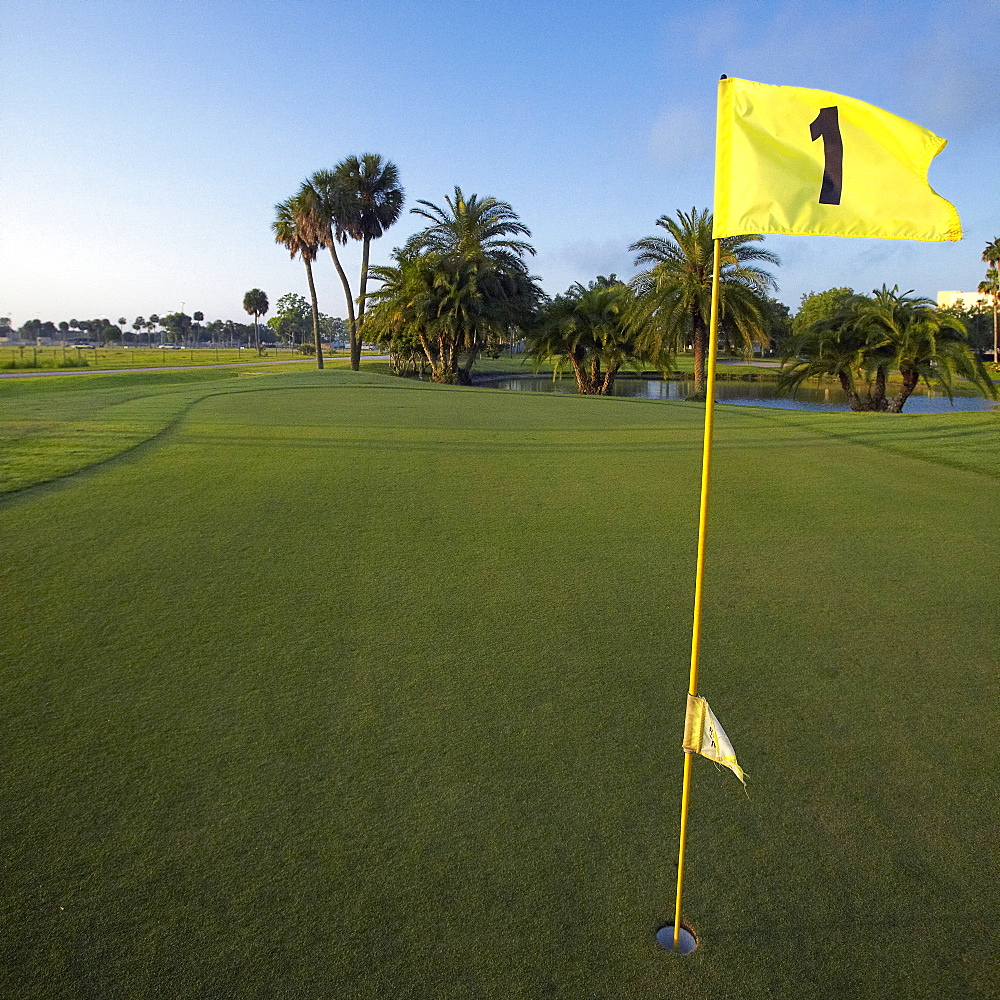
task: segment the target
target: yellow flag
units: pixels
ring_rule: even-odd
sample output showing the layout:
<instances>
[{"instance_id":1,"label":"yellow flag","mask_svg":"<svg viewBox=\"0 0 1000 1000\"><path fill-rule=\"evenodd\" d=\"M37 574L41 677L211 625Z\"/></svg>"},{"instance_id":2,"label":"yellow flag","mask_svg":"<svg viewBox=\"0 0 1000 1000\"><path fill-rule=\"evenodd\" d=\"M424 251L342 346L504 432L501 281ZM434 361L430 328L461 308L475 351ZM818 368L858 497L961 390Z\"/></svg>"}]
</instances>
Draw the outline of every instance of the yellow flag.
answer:
<instances>
[{"instance_id":1,"label":"yellow flag","mask_svg":"<svg viewBox=\"0 0 1000 1000\"><path fill-rule=\"evenodd\" d=\"M927 178L930 163L947 142L924 128L867 103L827 91L770 85L730 78L719 82L715 178L714 238L755 233L850 236L931 241L961 240L961 223L956 208L930 188Z\"/></svg>"},{"instance_id":2,"label":"yellow flag","mask_svg":"<svg viewBox=\"0 0 1000 1000\"><path fill-rule=\"evenodd\" d=\"M685 729L682 747L686 752L697 753L730 769L745 785L745 773L739 765L733 748L723 728L708 705L707 700L701 697L688 695L685 722Z\"/></svg>"}]
</instances>

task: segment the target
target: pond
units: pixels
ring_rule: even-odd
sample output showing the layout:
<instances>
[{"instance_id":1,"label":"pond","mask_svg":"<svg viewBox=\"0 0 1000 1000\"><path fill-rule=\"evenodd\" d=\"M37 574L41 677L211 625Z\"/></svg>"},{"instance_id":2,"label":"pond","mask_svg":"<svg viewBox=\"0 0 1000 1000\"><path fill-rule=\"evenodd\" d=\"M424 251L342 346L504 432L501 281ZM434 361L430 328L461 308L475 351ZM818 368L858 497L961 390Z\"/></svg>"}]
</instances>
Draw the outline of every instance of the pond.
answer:
<instances>
[{"instance_id":1,"label":"pond","mask_svg":"<svg viewBox=\"0 0 1000 1000\"><path fill-rule=\"evenodd\" d=\"M830 385L802 387L794 398L779 394L775 382L717 381L715 398L718 403L818 411L850 411L840 386ZM904 406L904 413L966 412L988 410L998 404L976 395L956 395L952 401L943 393L929 391L923 385L913 393ZM692 381L618 377L614 385L612 395L625 397L662 400L685 400L693 387ZM562 378L554 382L549 376L535 377L526 376L488 383L489 387L523 391L576 393L576 381L571 378Z\"/></svg>"}]
</instances>

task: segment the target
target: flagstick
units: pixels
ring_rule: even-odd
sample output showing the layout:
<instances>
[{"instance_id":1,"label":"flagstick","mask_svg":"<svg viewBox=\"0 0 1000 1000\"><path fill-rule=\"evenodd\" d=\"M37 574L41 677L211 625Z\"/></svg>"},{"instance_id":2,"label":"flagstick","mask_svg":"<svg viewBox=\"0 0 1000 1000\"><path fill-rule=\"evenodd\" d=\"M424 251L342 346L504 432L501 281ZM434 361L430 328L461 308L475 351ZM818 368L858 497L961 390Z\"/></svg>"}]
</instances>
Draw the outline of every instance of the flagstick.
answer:
<instances>
[{"instance_id":1,"label":"flagstick","mask_svg":"<svg viewBox=\"0 0 1000 1000\"><path fill-rule=\"evenodd\" d=\"M708 507L710 487L710 471L714 410L714 395L717 343L720 257L720 239L714 241L712 287L704 429L700 514L689 684L689 695L696 696L697 690L701 628L701 617ZM673 940L673 951L679 951L681 923L682 893L693 753L685 751L675 912Z\"/></svg>"}]
</instances>

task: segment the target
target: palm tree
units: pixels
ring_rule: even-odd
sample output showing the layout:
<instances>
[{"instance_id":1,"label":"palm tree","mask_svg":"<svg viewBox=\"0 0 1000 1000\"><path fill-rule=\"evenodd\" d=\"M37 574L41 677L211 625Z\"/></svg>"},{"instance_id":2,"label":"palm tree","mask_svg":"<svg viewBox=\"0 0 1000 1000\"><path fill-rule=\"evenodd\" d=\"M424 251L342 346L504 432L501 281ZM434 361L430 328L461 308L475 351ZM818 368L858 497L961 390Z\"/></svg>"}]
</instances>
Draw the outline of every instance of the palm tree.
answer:
<instances>
[{"instance_id":1,"label":"palm tree","mask_svg":"<svg viewBox=\"0 0 1000 1000\"><path fill-rule=\"evenodd\" d=\"M846 310L835 317L812 324L785 345L784 366L778 388L790 390L794 394L803 383L810 379L828 377L837 378L852 411L877 409L873 402L870 372L867 366L869 344L865 335L849 323L850 314ZM864 376L868 386L868 398L862 397L860 382Z\"/></svg>"},{"instance_id":2,"label":"palm tree","mask_svg":"<svg viewBox=\"0 0 1000 1000\"><path fill-rule=\"evenodd\" d=\"M424 207L410 209L412 213L429 219L430 225L412 237L409 244L413 250L462 256L466 258L484 258L516 268L526 269L523 259L524 255L535 255L535 249L527 242L513 238L519 236L531 237L531 231L522 223L510 204L491 197L480 199L475 193L466 198L460 187L455 186L454 196L445 196L446 209L425 200L418 200L417 204Z\"/></svg>"},{"instance_id":3,"label":"palm tree","mask_svg":"<svg viewBox=\"0 0 1000 1000\"><path fill-rule=\"evenodd\" d=\"M482 347L508 339L513 331L527 326L542 295L535 280L528 272L521 255L535 251L527 244L512 237L530 234L509 205L492 198L465 197L457 187L454 199L446 198L447 210L422 200L414 210L432 223L393 252L393 265L371 268L372 275L383 284L367 297L373 302L365 323L372 338L388 344L397 341L399 331L419 339L432 373L433 381L469 383L471 365ZM464 353L467 363L460 367L458 358Z\"/></svg>"},{"instance_id":4,"label":"palm tree","mask_svg":"<svg viewBox=\"0 0 1000 1000\"><path fill-rule=\"evenodd\" d=\"M470 273L474 269L480 293L495 300L493 305L497 307L505 303L509 313L509 329L524 325L540 299L540 292L523 259L525 255L534 255L536 251L529 243L516 237L532 235L509 204L492 197L479 198L475 193L467 197L457 185L453 197L446 196L445 209L423 199L410 211L427 219L430 225L410 238L404 249L408 255L430 254L464 264L457 272ZM465 365L456 372L461 382L470 383L472 365L491 335L496 335L499 327L492 321L466 327L460 349L466 353Z\"/></svg>"},{"instance_id":5,"label":"palm tree","mask_svg":"<svg viewBox=\"0 0 1000 1000\"><path fill-rule=\"evenodd\" d=\"M371 241L381 237L388 228L398 220L404 201L404 191L399 185L398 168L390 161L383 161L379 154L367 153L359 157L349 155L334 168L335 183L344 194L355 202L353 211L345 214L344 223L346 233L353 239L362 241L362 253L357 322L359 338L363 340L362 330L365 316L370 246Z\"/></svg>"},{"instance_id":6,"label":"palm tree","mask_svg":"<svg viewBox=\"0 0 1000 1000\"><path fill-rule=\"evenodd\" d=\"M374 267L371 272L381 285L371 296L371 308L367 322L371 336L378 342L389 343L402 333L417 337L430 366L432 380L441 383L453 383L460 320L456 321L470 290L470 283L451 266L449 260L439 255L408 253L406 249L397 248L392 254L393 264Z\"/></svg>"},{"instance_id":7,"label":"palm tree","mask_svg":"<svg viewBox=\"0 0 1000 1000\"><path fill-rule=\"evenodd\" d=\"M977 292L981 295L991 296L994 315L994 360L1000 360L997 351L997 328L996 324L997 296L1000 291L1000 272L992 267L986 271L985 280L977 284ZM978 308L983 308L984 303L978 302L971 307L970 312Z\"/></svg>"},{"instance_id":8,"label":"palm tree","mask_svg":"<svg viewBox=\"0 0 1000 1000\"><path fill-rule=\"evenodd\" d=\"M998 269L1000 269L1000 236L985 246L981 259L989 265L986 277L988 282L992 282L992 288L984 289L980 284L979 292L992 295L993 309L994 345L993 361L1000 364L1000 337L998 337L998 297L1000 297L1000 280L998 280Z\"/></svg>"},{"instance_id":9,"label":"palm tree","mask_svg":"<svg viewBox=\"0 0 1000 1000\"><path fill-rule=\"evenodd\" d=\"M989 265L986 275L986 282L980 284L977 290L981 293L990 295L992 299L993 311L994 344L993 357L994 362L1000 362L1000 336L998 336L998 297L1000 297L1000 280L998 280L998 267L1000 267L1000 238L996 238L985 246L982 256L983 261Z\"/></svg>"},{"instance_id":10,"label":"palm tree","mask_svg":"<svg viewBox=\"0 0 1000 1000\"><path fill-rule=\"evenodd\" d=\"M151 314L148 319L147 324L147 329L151 339L152 333L160 323L160 317L156 314ZM161 334L161 344L162 342L162 332Z\"/></svg>"},{"instance_id":11,"label":"palm tree","mask_svg":"<svg viewBox=\"0 0 1000 1000\"><path fill-rule=\"evenodd\" d=\"M194 310L191 316L190 332L191 338L191 348L195 348L200 340L200 334L202 329L201 325L204 320L204 313L199 310Z\"/></svg>"},{"instance_id":12,"label":"palm tree","mask_svg":"<svg viewBox=\"0 0 1000 1000\"><path fill-rule=\"evenodd\" d=\"M318 321L319 311L312 267L319 251L320 237L316 224L317 220L316 213L312 211L313 200L307 187L303 186L300 193L275 206L276 216L272 226L276 242L284 245L293 259L299 255L305 266L312 307L312 324L318 369L323 369L324 365Z\"/></svg>"},{"instance_id":13,"label":"palm tree","mask_svg":"<svg viewBox=\"0 0 1000 1000\"><path fill-rule=\"evenodd\" d=\"M266 314L269 309L269 303L266 295L262 290L254 288L246 293L243 300L243 309L254 317L254 335L257 352L260 356L260 346L258 326L258 317Z\"/></svg>"},{"instance_id":14,"label":"palm tree","mask_svg":"<svg viewBox=\"0 0 1000 1000\"><path fill-rule=\"evenodd\" d=\"M655 223L667 231L668 237L649 236L634 243L629 250L638 252L636 266L651 265L631 281L639 302L635 322L642 328L642 343L652 354L681 350L690 342L694 350L694 399L705 399L706 369L713 269L712 213L693 208L689 214L679 210L674 218L663 215ZM748 353L755 343L765 345L768 340L761 308L764 295L777 286L772 276L752 263L781 264L773 252L751 245L764 240L762 235L731 236L721 240L719 287L719 332L727 345Z\"/></svg>"},{"instance_id":15,"label":"palm tree","mask_svg":"<svg viewBox=\"0 0 1000 1000\"><path fill-rule=\"evenodd\" d=\"M513 327L526 325L539 295L537 287L525 274L510 273L487 260L468 259L458 255L433 252L419 253L405 247L394 251L392 265L372 268L372 274L382 285L370 295L372 306L365 324L374 340L390 344L416 336L430 367L432 381L444 383L465 382L469 375L458 366L461 353L473 354L477 347L492 340L499 343Z\"/></svg>"},{"instance_id":16,"label":"palm tree","mask_svg":"<svg viewBox=\"0 0 1000 1000\"><path fill-rule=\"evenodd\" d=\"M921 380L929 387L933 385L943 389L949 400L953 399L953 385L955 376L965 379L993 399L997 399L997 388L976 353L971 349L966 328L958 317L940 315L932 301L925 298L914 298L906 301L910 293L900 296L895 286L890 294L884 286L876 295L877 306L871 311L871 317L876 323L884 321L880 317L904 317L895 338L894 365L899 370L902 380L902 389L889 401L888 412L898 413Z\"/></svg>"},{"instance_id":17,"label":"palm tree","mask_svg":"<svg viewBox=\"0 0 1000 1000\"><path fill-rule=\"evenodd\" d=\"M319 243L329 249L334 266L343 286L347 306L352 370L359 371L361 346L354 306L354 299L349 282L336 249L338 243L345 245L349 238L349 229L359 225L357 218L357 202L344 186L343 179L338 177L335 170L323 170L315 172L303 187L303 197L310 213Z\"/></svg>"},{"instance_id":18,"label":"palm tree","mask_svg":"<svg viewBox=\"0 0 1000 1000\"><path fill-rule=\"evenodd\" d=\"M528 354L538 366L547 361L553 362L553 377L557 376L562 366L568 363L573 369L579 393L607 395L611 390L618 372L625 362L639 360L640 352L636 344L635 325L630 321L635 302L632 290L613 276L600 276L586 287L578 283L543 307L536 328L529 336ZM661 368L669 367L669 359L659 359Z\"/></svg>"},{"instance_id":19,"label":"palm tree","mask_svg":"<svg viewBox=\"0 0 1000 1000\"><path fill-rule=\"evenodd\" d=\"M998 391L969 345L966 329L958 317L937 311L932 301L884 285L871 296L851 296L834 318L813 324L791 342L787 350L781 385L794 391L808 378L837 376L852 410L899 413L921 379L929 386L936 383L952 399L955 375L967 379L994 399ZM901 388L891 399L887 395L888 375L896 369L901 377Z\"/></svg>"}]
</instances>

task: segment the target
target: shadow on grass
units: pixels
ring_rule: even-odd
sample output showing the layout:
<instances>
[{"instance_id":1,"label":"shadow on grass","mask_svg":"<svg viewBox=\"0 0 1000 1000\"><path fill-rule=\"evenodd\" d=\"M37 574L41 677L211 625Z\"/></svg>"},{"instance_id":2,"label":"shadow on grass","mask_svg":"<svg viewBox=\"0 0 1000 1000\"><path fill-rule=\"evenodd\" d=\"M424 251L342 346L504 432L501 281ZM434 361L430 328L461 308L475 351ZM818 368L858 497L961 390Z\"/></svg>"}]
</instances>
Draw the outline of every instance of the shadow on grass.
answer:
<instances>
[{"instance_id":1,"label":"shadow on grass","mask_svg":"<svg viewBox=\"0 0 1000 1000\"><path fill-rule=\"evenodd\" d=\"M214 396L275 391L286 391L287 387L256 387L231 385L219 390L209 392L190 400L165 424L141 440L126 446L113 454L88 462L77 467L51 474L40 480L5 492L0 493L0 509L14 502L39 496L68 485L70 481L141 456L171 436L179 427L198 404ZM144 397L138 394L116 402L112 405L121 405ZM307 391L323 390L326 386L304 386L298 387ZM92 420L95 425L100 423L100 418L96 417ZM60 425L53 422L52 428L57 431Z\"/></svg>"},{"instance_id":2,"label":"shadow on grass","mask_svg":"<svg viewBox=\"0 0 1000 1000\"><path fill-rule=\"evenodd\" d=\"M971 414L862 414L810 415L806 417L780 419L767 409L746 407L747 415L769 423L793 427L812 436L814 440L825 438L856 446L1000 479L1000 419L992 410ZM938 422L960 417L974 418L950 427Z\"/></svg>"},{"instance_id":3,"label":"shadow on grass","mask_svg":"<svg viewBox=\"0 0 1000 1000\"><path fill-rule=\"evenodd\" d=\"M384 435L340 435L311 438L284 436L284 425L276 424L274 434L248 436L241 430L238 436L202 433L192 428L191 442L203 446L273 447L277 440L285 447L306 450L335 448L389 452L480 452L518 454L600 453L611 447L630 455L700 451L701 404L622 397L603 397L606 405L654 404L684 417L666 427L661 424L602 429L599 441L485 440L485 434L545 434L551 429L540 426L529 432L492 426L463 439L448 436L462 429L420 428L412 423L384 425ZM988 450L996 448L984 419L957 427L917 427L913 421L941 419L927 415L880 415L830 414L794 416L766 408L740 407L739 419L782 429L783 433L746 433L742 428L720 428L715 446L720 453L734 449L794 449L853 445L1000 478L1000 460L990 466ZM318 384L249 384L228 381L186 401L178 412L156 431L110 455L54 473L0 495L0 506L60 487L76 477L145 455L148 450L170 439L199 404L219 396L297 391L399 391L491 394L506 397L530 395L537 405L573 405L569 400L589 406L599 397L566 395L548 397L475 387L460 387L380 376L358 380L356 374L333 371ZM556 429L561 435L588 435L588 427L568 429L563 425ZM134 392L112 406L147 397L141 392ZM46 422L49 438L58 436L58 422ZM419 432L429 436L422 440L404 439L398 435ZM672 440L648 440L648 434L673 434ZM646 440L622 440L628 435L641 434ZM984 442L981 450L974 447L977 438Z\"/></svg>"}]
</instances>

